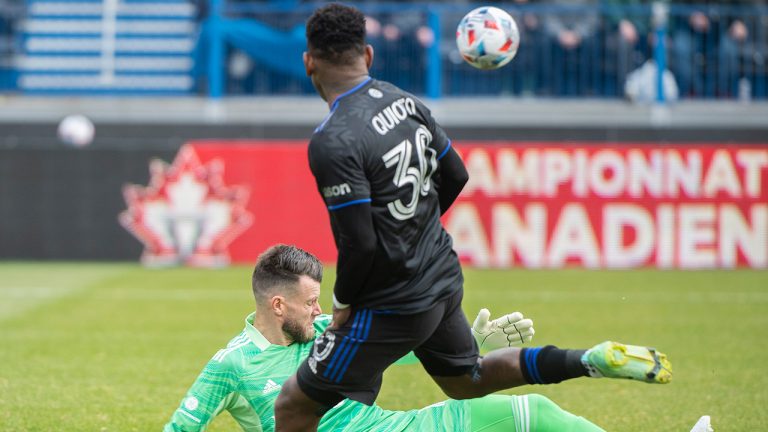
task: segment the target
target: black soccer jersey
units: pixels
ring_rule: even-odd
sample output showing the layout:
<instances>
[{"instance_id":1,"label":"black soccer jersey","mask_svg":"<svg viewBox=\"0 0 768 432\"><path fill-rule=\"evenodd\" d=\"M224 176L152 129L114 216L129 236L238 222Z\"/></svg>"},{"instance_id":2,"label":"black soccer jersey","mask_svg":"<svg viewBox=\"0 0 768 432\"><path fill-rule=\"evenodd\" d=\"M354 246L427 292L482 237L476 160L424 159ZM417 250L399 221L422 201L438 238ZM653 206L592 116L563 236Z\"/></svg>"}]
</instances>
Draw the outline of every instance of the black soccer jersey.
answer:
<instances>
[{"instance_id":1,"label":"black soccer jersey","mask_svg":"<svg viewBox=\"0 0 768 432\"><path fill-rule=\"evenodd\" d=\"M451 142L423 104L414 96L388 83L369 78L335 100L327 117L316 130L309 145L309 162L320 192L330 213L332 229L340 255L345 245L344 230L334 213L356 205L370 205L376 249L371 268L354 299L346 299L355 306L401 313L412 313L427 310L435 301L462 289L463 278L457 256L452 248L452 241L440 222L440 205L435 178L441 174L440 160L450 151Z\"/></svg>"}]
</instances>

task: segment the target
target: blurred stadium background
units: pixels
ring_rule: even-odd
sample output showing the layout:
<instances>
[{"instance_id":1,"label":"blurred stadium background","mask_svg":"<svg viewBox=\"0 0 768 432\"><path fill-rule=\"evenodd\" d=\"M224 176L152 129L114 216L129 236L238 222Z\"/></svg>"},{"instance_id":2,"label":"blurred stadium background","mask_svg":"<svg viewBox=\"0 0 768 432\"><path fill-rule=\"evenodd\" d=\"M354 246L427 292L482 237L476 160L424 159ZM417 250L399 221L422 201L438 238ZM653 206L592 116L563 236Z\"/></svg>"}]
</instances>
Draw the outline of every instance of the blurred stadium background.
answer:
<instances>
[{"instance_id":1,"label":"blurred stadium background","mask_svg":"<svg viewBox=\"0 0 768 432\"><path fill-rule=\"evenodd\" d=\"M367 13L369 38L376 52L372 74L425 98L470 167L472 182L445 221L468 268L466 314L492 304L495 313L518 308L537 320L537 342L579 347L608 337L665 347L679 367L676 384L664 388L585 383L535 390L613 430L681 430L702 414L712 413L721 430L761 430L767 422L768 383L759 366L765 357L768 308L768 7L767 1L652 2L639 0L519 1L485 3L506 9L518 21L522 42L516 58L500 71L478 71L463 63L455 48L455 25L466 12L482 4L469 2L351 2ZM248 266L262 249L277 241L295 243L332 262L333 246L323 208L306 165L306 142L328 111L303 73L304 21L319 3L297 1L191 0L0 0L0 407L0 430L158 430L208 357L237 330L250 304ZM381 404L393 408L414 408L442 398L419 368L389 373ZM73 113L86 116L95 124L95 137L87 146L66 145L56 133L60 121ZM233 267L227 270L143 269L138 261L153 266ZM326 280L323 306L328 307L333 271ZM223 421L214 431L233 427Z\"/></svg>"}]
</instances>

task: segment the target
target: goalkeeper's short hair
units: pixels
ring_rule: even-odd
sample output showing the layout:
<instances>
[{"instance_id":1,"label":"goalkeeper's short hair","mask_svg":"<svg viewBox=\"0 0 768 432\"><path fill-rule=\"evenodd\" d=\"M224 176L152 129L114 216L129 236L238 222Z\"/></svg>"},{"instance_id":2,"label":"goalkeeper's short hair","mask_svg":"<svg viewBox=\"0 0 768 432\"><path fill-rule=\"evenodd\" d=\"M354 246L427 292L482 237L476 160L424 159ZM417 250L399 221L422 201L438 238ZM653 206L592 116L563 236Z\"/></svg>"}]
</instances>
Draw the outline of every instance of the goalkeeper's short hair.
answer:
<instances>
[{"instance_id":1,"label":"goalkeeper's short hair","mask_svg":"<svg viewBox=\"0 0 768 432\"><path fill-rule=\"evenodd\" d=\"M254 295L257 301L265 298L279 289L293 289L301 276L307 276L318 282L322 281L323 267L319 260L311 253L292 245L279 244L271 247L259 256L252 275L252 287Z\"/></svg>"}]
</instances>

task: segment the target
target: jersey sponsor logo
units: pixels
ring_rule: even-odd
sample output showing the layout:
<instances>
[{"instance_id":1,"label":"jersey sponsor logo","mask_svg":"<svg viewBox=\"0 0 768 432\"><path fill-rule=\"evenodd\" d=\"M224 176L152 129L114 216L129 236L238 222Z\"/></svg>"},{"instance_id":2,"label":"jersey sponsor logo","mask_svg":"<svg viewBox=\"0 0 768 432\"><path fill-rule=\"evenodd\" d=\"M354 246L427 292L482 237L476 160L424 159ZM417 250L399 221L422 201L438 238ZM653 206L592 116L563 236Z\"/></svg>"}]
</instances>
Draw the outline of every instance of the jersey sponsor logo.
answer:
<instances>
[{"instance_id":1,"label":"jersey sponsor logo","mask_svg":"<svg viewBox=\"0 0 768 432\"><path fill-rule=\"evenodd\" d=\"M342 196L351 193L351 188L348 183L342 183L342 184L324 187L322 189L322 193L325 198L328 198Z\"/></svg>"},{"instance_id":2,"label":"jersey sponsor logo","mask_svg":"<svg viewBox=\"0 0 768 432\"><path fill-rule=\"evenodd\" d=\"M424 125L420 125L414 136L415 145L410 140L406 139L386 153L382 158L387 168L396 167L393 182L398 188L413 187L409 202L405 203L400 199L395 200L387 204L390 213L394 218L402 221L410 219L415 215L420 196L426 196L431 188L431 177L437 168L436 151L429 146L432 140L432 135ZM414 150L417 157L417 166L410 166Z\"/></svg>"},{"instance_id":3,"label":"jersey sponsor logo","mask_svg":"<svg viewBox=\"0 0 768 432\"><path fill-rule=\"evenodd\" d=\"M375 88L371 88L368 90L368 94L372 97L378 99L382 98L383 97L383 93L379 90Z\"/></svg>"},{"instance_id":4,"label":"jersey sponsor logo","mask_svg":"<svg viewBox=\"0 0 768 432\"><path fill-rule=\"evenodd\" d=\"M415 101L410 97L398 99L378 113L370 120L375 130L381 135L385 135L391 130L392 130L410 115L414 115L416 111Z\"/></svg>"},{"instance_id":5,"label":"jersey sponsor logo","mask_svg":"<svg viewBox=\"0 0 768 432\"><path fill-rule=\"evenodd\" d=\"M186 144L179 151L171 165L159 160L152 160L149 165L151 177L148 186L125 185L122 192L128 208L119 215L119 223L145 245L141 260L146 265L155 267L182 264L201 267L219 267L229 264L228 245L251 225L254 216L246 209L250 189L247 185L227 185L224 181L224 162L217 158L203 164L192 146Z\"/></svg>"},{"instance_id":6,"label":"jersey sponsor logo","mask_svg":"<svg viewBox=\"0 0 768 432\"><path fill-rule=\"evenodd\" d=\"M187 410L192 411L196 410L197 409L199 405L199 401L196 397L193 396L187 397L184 402L184 406Z\"/></svg>"},{"instance_id":7,"label":"jersey sponsor logo","mask_svg":"<svg viewBox=\"0 0 768 432\"><path fill-rule=\"evenodd\" d=\"M317 363L326 359L332 351L335 344L335 334L326 332L324 332L316 339L312 350L312 354L308 361L308 365L313 373L317 374Z\"/></svg>"},{"instance_id":8,"label":"jersey sponsor logo","mask_svg":"<svg viewBox=\"0 0 768 432\"><path fill-rule=\"evenodd\" d=\"M264 395L278 391L281 389L281 385L277 383L270 379L268 379L262 391L263 396Z\"/></svg>"}]
</instances>

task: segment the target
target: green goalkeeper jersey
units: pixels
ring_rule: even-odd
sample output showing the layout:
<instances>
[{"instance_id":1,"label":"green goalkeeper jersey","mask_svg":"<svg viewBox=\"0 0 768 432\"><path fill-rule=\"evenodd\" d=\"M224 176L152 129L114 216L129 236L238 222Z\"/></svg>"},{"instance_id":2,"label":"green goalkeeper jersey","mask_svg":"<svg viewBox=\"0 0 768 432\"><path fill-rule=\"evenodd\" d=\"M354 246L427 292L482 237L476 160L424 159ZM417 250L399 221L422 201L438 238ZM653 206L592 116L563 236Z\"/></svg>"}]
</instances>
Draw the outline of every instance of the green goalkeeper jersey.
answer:
<instances>
[{"instance_id":1,"label":"green goalkeeper jersey","mask_svg":"<svg viewBox=\"0 0 768 432\"><path fill-rule=\"evenodd\" d=\"M270 344L252 324L255 312L246 318L244 330L214 355L192 386L166 426L165 431L201 431L222 411L227 410L245 431L274 431L274 404L284 381L294 374L300 364L310 353L313 343L294 343L288 346ZM369 406L350 400L344 400L325 414L319 425L319 431L420 431L424 430L443 431L469 430L469 402L448 400L419 410L401 411L385 410L375 405ZM321 315L313 322L317 334L322 333L331 321L331 315Z\"/></svg>"}]
</instances>

